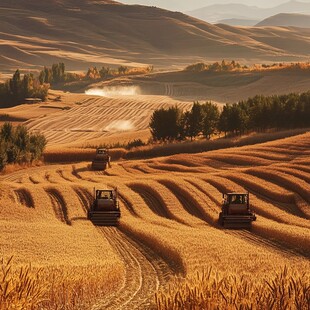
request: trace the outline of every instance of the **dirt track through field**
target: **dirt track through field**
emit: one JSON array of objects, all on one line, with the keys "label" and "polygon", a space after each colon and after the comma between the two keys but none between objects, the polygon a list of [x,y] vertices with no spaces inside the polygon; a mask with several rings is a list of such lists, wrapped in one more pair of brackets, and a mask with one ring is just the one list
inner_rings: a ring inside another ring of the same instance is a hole
[{"label": "dirt track through field", "polygon": [[141,243],[130,238],[116,228],[98,228],[99,232],[109,241],[111,245],[124,262],[126,272],[123,284],[119,291],[114,293],[105,300],[101,301],[92,308],[92,310],[106,309],[117,310],[122,309],[126,310],[143,309],[148,309],[152,308],[152,299],[155,291],[166,284],[172,276],[173,272],[165,261],[161,258],[153,251]]}]

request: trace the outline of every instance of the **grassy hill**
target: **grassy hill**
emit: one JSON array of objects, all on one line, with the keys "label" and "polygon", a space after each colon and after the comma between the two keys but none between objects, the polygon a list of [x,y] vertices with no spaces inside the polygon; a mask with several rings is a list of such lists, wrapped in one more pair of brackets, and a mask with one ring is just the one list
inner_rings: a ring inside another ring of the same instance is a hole
[{"label": "grassy hill", "polygon": [[152,64],[162,67],[175,65],[182,66],[197,60],[228,58],[244,59],[248,61],[265,60],[299,60],[309,58],[310,50],[310,44],[307,39],[310,35],[310,30],[286,29],[276,28],[272,29],[240,28],[221,25],[213,25],[177,12],[172,12],[158,8],[133,5],[125,5],[111,1],[64,0],[44,2],[24,0],[16,2],[5,0],[0,3],[0,26],[2,30],[0,34],[0,65],[3,71],[7,71],[17,67],[28,68],[36,68],[51,64],[58,61],[64,61],[69,69],[86,69],[90,63],[95,65],[112,64],[143,65]]}]

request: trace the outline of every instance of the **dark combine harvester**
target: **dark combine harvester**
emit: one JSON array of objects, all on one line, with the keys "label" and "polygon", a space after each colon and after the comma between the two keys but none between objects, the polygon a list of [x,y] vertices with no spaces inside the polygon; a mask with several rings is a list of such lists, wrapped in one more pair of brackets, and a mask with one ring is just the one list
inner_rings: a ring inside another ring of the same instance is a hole
[{"label": "dark combine harvester", "polygon": [[249,193],[238,193],[232,192],[234,193],[229,193],[223,194],[223,198],[222,211],[219,215],[219,221],[222,226],[226,228],[251,229],[252,221],[256,221],[256,217],[254,213],[250,208],[249,199]]},{"label": "dark combine harvester", "polygon": [[108,150],[104,148],[99,148],[96,150],[96,154],[95,157],[92,161],[92,162],[91,166],[92,170],[106,170],[107,166],[111,167],[111,162],[110,164],[111,158]]},{"label": "dark combine harvester", "polygon": [[99,226],[118,226],[121,214],[117,197],[117,189],[113,190],[95,190],[95,198],[93,203],[88,213],[88,217],[94,225]]}]

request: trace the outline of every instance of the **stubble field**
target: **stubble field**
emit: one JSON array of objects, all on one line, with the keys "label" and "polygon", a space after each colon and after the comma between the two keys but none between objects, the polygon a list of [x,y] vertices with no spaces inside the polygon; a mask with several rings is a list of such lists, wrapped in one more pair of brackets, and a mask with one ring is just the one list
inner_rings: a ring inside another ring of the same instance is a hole
[{"label": "stubble field", "polygon": [[[7,258],[12,255],[16,267],[32,263],[33,269],[43,267],[41,282],[48,283],[43,295],[48,297],[47,308],[67,301],[67,309],[72,309],[78,304],[88,308],[92,305],[94,309],[145,309],[154,306],[154,294],[158,290],[165,292],[170,281],[178,277],[191,277],[210,268],[221,275],[235,275],[249,277],[259,283],[276,271],[280,272],[286,266],[295,274],[306,274],[306,282],[309,286],[310,228],[310,184],[310,133],[267,143],[191,155],[182,154],[152,159],[113,162],[112,167],[105,172],[89,171],[89,162],[70,164],[58,164],[30,168],[0,176],[1,188],[0,196],[1,210],[1,256]],[[251,231],[223,230],[217,222],[223,192],[234,191],[249,191],[251,204],[258,217]],[[92,201],[93,188],[118,188],[122,215],[119,228],[96,228],[87,220],[86,213]],[[54,273],[54,277],[46,276]]]}]

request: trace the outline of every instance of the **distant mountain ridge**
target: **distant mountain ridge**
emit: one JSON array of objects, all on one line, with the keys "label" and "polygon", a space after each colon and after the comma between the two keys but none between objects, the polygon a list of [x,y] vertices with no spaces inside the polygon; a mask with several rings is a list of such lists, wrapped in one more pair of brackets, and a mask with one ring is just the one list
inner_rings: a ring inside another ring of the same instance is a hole
[{"label": "distant mountain ridge", "polygon": [[232,18],[230,19],[225,19],[217,21],[218,24],[224,24],[232,26],[254,26],[260,22],[260,20],[250,19],[244,19]]},{"label": "distant mountain ridge", "polygon": [[203,7],[199,9],[191,11],[185,12],[189,15],[203,20],[208,22],[215,23],[223,20],[230,19],[238,19],[242,20],[251,19],[262,20],[271,16],[282,13],[293,13],[310,14],[310,3],[301,2],[297,1],[291,1],[272,8],[261,8],[254,6],[250,6],[242,4],[235,3],[227,4],[219,4]]},{"label": "distant mountain ridge", "polygon": [[292,29],[265,29],[251,28],[247,29],[222,25],[213,25],[178,12],[173,12],[157,8],[137,5],[124,5],[115,1],[101,0],[35,0],[0,0],[0,67],[2,71],[12,70],[17,68],[38,69],[59,61],[64,62],[70,70],[84,70],[93,65],[100,66],[105,65],[114,66],[121,65],[142,66],[151,64],[159,67],[184,66],[194,62],[210,60],[234,59],[248,62],[267,61],[301,61],[310,58],[310,30]]},{"label": "distant mountain ridge", "polygon": [[270,17],[258,23],[256,26],[290,26],[306,28],[310,28],[310,15],[301,14],[295,13],[282,13]]}]

